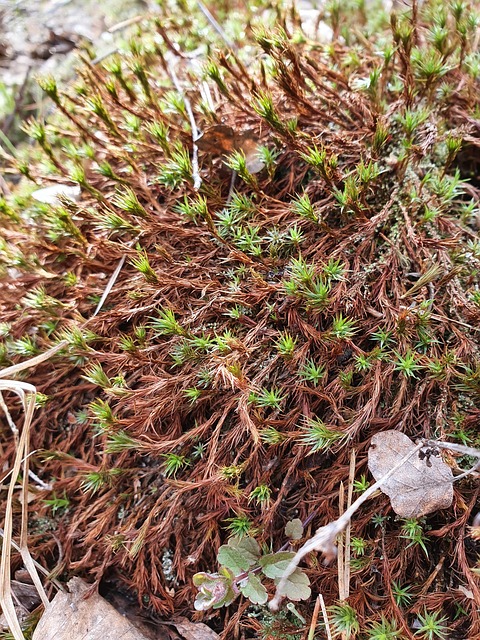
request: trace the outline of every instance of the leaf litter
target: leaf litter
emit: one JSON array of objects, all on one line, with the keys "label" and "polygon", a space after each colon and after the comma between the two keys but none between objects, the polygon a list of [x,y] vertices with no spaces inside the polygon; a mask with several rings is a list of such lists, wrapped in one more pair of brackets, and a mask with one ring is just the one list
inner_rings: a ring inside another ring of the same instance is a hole
[{"label": "leaf litter", "polygon": [[[381,489],[390,499],[392,507],[396,514],[403,518],[418,518],[438,510],[448,508],[453,502],[453,474],[451,468],[439,457],[432,455],[427,459],[417,456],[413,456],[382,484]],[[375,434],[372,438],[368,454],[368,467],[375,479],[380,480],[401,459],[416,447],[411,439],[400,431],[389,430]]]}]

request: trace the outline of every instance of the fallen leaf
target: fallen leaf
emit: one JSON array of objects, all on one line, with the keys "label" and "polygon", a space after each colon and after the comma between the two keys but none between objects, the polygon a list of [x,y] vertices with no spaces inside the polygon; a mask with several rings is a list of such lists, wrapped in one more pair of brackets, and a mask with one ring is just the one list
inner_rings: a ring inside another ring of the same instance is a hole
[{"label": "fallen leaf", "polygon": [[468,589],[462,585],[459,585],[458,590],[459,591],[467,598],[473,600],[475,599],[472,590]]},{"label": "fallen leaf", "polygon": [[206,130],[201,137],[194,142],[200,150],[216,155],[227,155],[235,150],[243,152],[245,156],[247,169],[250,173],[254,174],[259,172],[264,168],[265,164],[263,160],[259,157],[260,140],[257,134],[252,130],[247,130],[243,132],[235,132],[232,127],[225,125],[214,125]]},{"label": "fallen leaf", "polygon": [[[405,518],[416,518],[438,510],[447,508],[451,505],[453,498],[453,475],[449,466],[439,457],[432,455],[423,459],[418,455],[414,455],[380,486],[381,491],[388,495],[393,509],[398,516]],[[411,439],[400,431],[391,430],[374,434],[368,453],[368,467],[375,479],[379,480],[416,446]]]},{"label": "fallen leaf", "polygon": [[202,136],[195,141],[195,143],[200,150],[216,155],[227,154],[233,151],[235,147],[235,133],[232,127],[225,125],[215,125],[205,130]]},{"label": "fallen leaf", "polygon": [[29,611],[33,611],[41,602],[41,601],[36,588],[33,584],[21,582],[16,580],[11,580],[11,587],[16,600],[22,606]]},{"label": "fallen leaf", "polygon": [[78,578],[74,578],[68,583],[69,593],[58,592],[53,600],[46,609],[36,628],[32,640],[149,640],[133,624],[99,595],[95,593],[85,598],[85,592],[89,590],[90,586]]},{"label": "fallen leaf", "polygon": [[182,635],[185,640],[217,640],[220,636],[211,629],[206,624],[190,622],[187,618],[178,618],[172,621],[178,632]]}]

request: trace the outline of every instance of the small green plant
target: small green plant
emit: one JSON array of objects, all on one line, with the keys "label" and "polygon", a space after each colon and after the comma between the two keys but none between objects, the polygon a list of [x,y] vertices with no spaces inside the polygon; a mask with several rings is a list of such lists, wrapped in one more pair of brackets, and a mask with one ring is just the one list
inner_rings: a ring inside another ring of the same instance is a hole
[{"label": "small green plant", "polygon": [[360,478],[360,479],[354,481],[353,484],[354,491],[358,493],[362,493],[370,486],[370,482],[366,478],[365,474],[362,474]]},{"label": "small green plant", "polygon": [[329,428],[323,421],[316,417],[306,419],[306,423],[302,428],[302,434],[298,440],[301,444],[310,447],[311,453],[329,449],[333,445],[340,442],[345,438],[345,434],[339,431]]},{"label": "small green plant", "polygon": [[234,150],[228,157],[227,164],[232,170],[236,172],[241,179],[247,184],[255,188],[257,185],[257,180],[255,176],[250,172],[248,168],[249,164],[246,157],[244,152],[239,150]]},{"label": "small green plant", "polygon": [[305,193],[292,200],[291,204],[291,208],[294,213],[300,217],[314,222],[318,222],[319,218],[315,211],[313,206],[307,193]]},{"label": "small green plant", "polygon": [[269,388],[271,389],[265,388],[261,389],[258,394],[254,394],[252,398],[253,403],[257,406],[263,408],[269,408],[273,409],[280,410],[283,402],[285,400],[286,396],[281,390],[276,387]]},{"label": "small green plant", "polygon": [[410,541],[406,548],[418,545],[422,548],[427,558],[429,557],[426,545],[427,539],[424,534],[422,526],[416,518],[410,518],[404,520],[402,527],[402,534],[400,537]]},{"label": "small green plant", "polygon": [[396,341],[395,340],[393,335],[393,331],[387,330],[383,328],[378,329],[378,330],[371,334],[371,339],[377,341],[381,349],[387,348]]},{"label": "small green plant", "polygon": [[[89,409],[99,425],[99,430],[104,431],[109,430],[117,421],[117,420],[109,403],[99,398],[97,398],[89,404]],[[108,384],[110,384],[110,380],[108,380]]]},{"label": "small green plant", "polygon": [[34,288],[27,293],[23,299],[23,304],[28,308],[47,311],[54,313],[56,308],[63,305],[57,300],[47,294],[43,285]]},{"label": "small green plant", "polygon": [[331,183],[336,170],[338,166],[338,158],[336,154],[330,152],[324,147],[319,148],[319,147],[315,145],[311,147],[307,147],[305,151],[299,154],[304,162],[316,169],[321,176],[329,183]]},{"label": "small green plant", "polygon": [[355,334],[357,330],[355,324],[355,320],[344,317],[341,313],[334,318],[330,331],[330,335],[338,339],[343,340],[347,340],[352,338]]},{"label": "small green plant", "polygon": [[96,493],[106,487],[110,488],[113,484],[115,478],[123,473],[123,470],[119,468],[112,468],[103,470],[86,473],[82,481],[81,486],[84,492]]},{"label": "small green plant", "polygon": [[371,521],[374,526],[384,528],[385,524],[385,523],[388,519],[388,516],[385,516],[377,513],[372,516]]},{"label": "small green plant", "polygon": [[186,456],[178,454],[172,453],[163,454],[164,462],[164,475],[169,478],[174,477],[175,478],[178,473],[183,470],[190,465],[190,460]]},{"label": "small green plant", "polygon": [[159,166],[157,179],[159,183],[172,190],[177,188],[184,182],[191,182],[192,178],[192,165],[188,150],[184,148],[181,144],[177,144],[171,152],[171,157],[167,162]]},{"label": "small green plant", "polygon": [[196,387],[193,387],[185,389],[183,391],[184,396],[188,399],[190,405],[194,405],[202,395],[202,390]]},{"label": "small green plant", "polygon": [[300,378],[306,382],[312,383],[316,387],[319,383],[326,375],[326,369],[324,365],[317,365],[313,359],[307,359],[299,371]]},{"label": "small green plant", "polygon": [[285,332],[281,334],[279,338],[275,344],[277,350],[284,358],[289,359],[293,357],[295,349],[297,342],[297,338],[293,338],[286,330]]},{"label": "small green plant", "polygon": [[267,485],[261,484],[254,488],[250,493],[248,499],[248,503],[253,501],[258,505],[262,506],[266,506],[270,503],[271,495],[271,489]]},{"label": "small green plant", "polygon": [[14,354],[30,357],[37,355],[39,351],[35,338],[28,335],[26,335],[13,341],[9,345],[9,350]]},{"label": "small green plant", "polygon": [[392,581],[392,591],[396,604],[400,607],[407,607],[411,602],[413,598],[413,594],[411,592],[411,585],[404,585],[403,587],[398,583],[396,581]]},{"label": "small green plant", "polygon": [[269,93],[263,92],[259,92],[256,97],[252,102],[252,108],[274,128],[280,131],[284,131],[284,126],[274,106],[272,97]]},{"label": "small green plant", "polygon": [[328,608],[329,617],[333,628],[333,634],[335,638],[341,636],[349,640],[357,634],[360,630],[360,625],[358,620],[356,611],[349,605],[345,603],[338,605],[334,605]]},{"label": "small green plant", "polygon": [[267,427],[260,432],[260,437],[263,442],[270,445],[276,445],[281,443],[285,441],[286,436],[280,432],[274,427],[270,426],[271,427]]},{"label": "small green plant", "polygon": [[163,336],[179,335],[182,336],[186,334],[185,331],[176,319],[173,311],[169,309],[159,309],[157,318],[150,318],[150,327],[152,328],[156,335]]},{"label": "small green plant", "polygon": [[225,522],[229,524],[226,528],[231,534],[231,535],[240,539],[243,537],[253,533],[253,523],[251,519],[245,514],[240,513],[235,516],[231,518],[227,518]]},{"label": "small green plant", "polygon": [[358,372],[367,372],[372,368],[373,364],[369,357],[363,354],[355,355],[355,370]]},{"label": "small green plant", "polygon": [[219,469],[219,476],[223,479],[229,481],[234,481],[238,479],[242,475],[243,471],[243,465],[230,465],[228,466],[224,466]]},{"label": "small green plant", "polygon": [[425,109],[418,109],[416,110],[406,109],[404,113],[397,116],[397,120],[402,126],[407,136],[407,138],[411,138],[418,128],[428,119],[429,115],[429,111]]},{"label": "small green plant", "polygon": [[[222,545],[218,551],[217,557],[220,567],[218,573],[198,573],[193,577],[193,581],[199,592],[195,601],[195,608],[199,610],[216,609],[223,606],[228,606],[240,593],[253,604],[262,605],[267,602],[268,596],[263,580],[267,578],[278,584],[294,553],[282,551],[275,553],[262,554],[259,546],[256,540],[248,535],[230,537],[226,545]],[[283,595],[294,602],[309,598],[311,593],[308,576],[298,567],[290,576],[284,588]]]},{"label": "small green plant", "polygon": [[403,356],[397,352],[395,352],[396,358],[394,370],[400,372],[404,377],[409,378],[416,378],[416,372],[422,369],[422,367],[417,361],[418,359],[415,353],[408,349]]},{"label": "small green plant", "polygon": [[262,145],[258,150],[257,156],[264,164],[268,174],[271,179],[274,176],[276,167],[276,162],[279,155],[279,152],[273,148]]},{"label": "small green plant", "polygon": [[150,264],[146,250],[138,245],[137,246],[137,257],[131,259],[130,264],[131,262],[132,266],[144,276],[146,281],[152,284],[156,284],[158,280],[157,276]]},{"label": "small green plant", "polygon": [[138,450],[140,446],[138,441],[127,434],[124,430],[121,430],[116,432],[110,432],[107,437],[105,448],[105,452],[109,454],[120,453],[129,450]]},{"label": "small green plant", "polygon": [[420,626],[415,633],[416,636],[420,636],[424,640],[433,640],[437,639],[442,640],[446,640],[449,636],[449,628],[444,624],[447,620],[447,616],[440,617],[441,613],[437,611],[430,614],[425,608],[423,614],[418,613],[417,615]]},{"label": "small green plant", "polygon": [[137,346],[135,341],[133,337],[129,335],[120,335],[118,338],[118,344],[120,349],[126,352],[133,353],[137,350]]},{"label": "small green plant", "polygon": [[402,637],[402,631],[397,629],[397,624],[395,620],[387,620],[382,614],[381,621],[371,624],[367,632],[367,640],[394,640]]},{"label": "small green plant", "polygon": [[328,281],[339,281],[344,279],[345,273],[345,266],[340,259],[336,259],[330,258],[327,263],[323,268],[323,273]]},{"label": "small green plant", "polygon": [[351,549],[353,553],[357,556],[363,556],[367,548],[367,542],[365,539],[353,536],[352,535],[351,542]]},{"label": "small green plant", "polygon": [[325,282],[322,278],[317,278],[312,282],[311,286],[303,291],[303,296],[307,303],[307,309],[310,309],[320,311],[326,308],[330,302],[329,297],[331,286],[329,282]]},{"label": "small green plant", "polygon": [[303,232],[296,224],[288,230],[288,240],[294,247],[298,247],[303,241],[305,237]]},{"label": "small green plant", "polygon": [[146,211],[139,201],[134,191],[126,185],[123,190],[118,192],[117,193],[112,200],[113,205],[130,214],[142,217],[146,217],[148,215]]},{"label": "small green plant", "polygon": [[53,516],[55,516],[58,511],[64,511],[70,506],[70,501],[65,492],[64,491],[63,496],[57,496],[55,492],[53,492],[52,498],[43,500],[43,503],[48,506],[51,507]]},{"label": "small green plant", "polygon": [[85,369],[85,372],[82,377],[89,382],[104,389],[110,388],[113,385],[110,379],[104,371],[100,363],[94,363]]}]

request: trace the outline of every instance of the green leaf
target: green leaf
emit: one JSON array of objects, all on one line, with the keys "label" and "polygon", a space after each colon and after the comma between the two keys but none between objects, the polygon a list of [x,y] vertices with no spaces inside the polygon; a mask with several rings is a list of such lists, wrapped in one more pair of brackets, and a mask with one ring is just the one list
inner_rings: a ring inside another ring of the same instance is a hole
[{"label": "green leaf", "polygon": [[263,573],[268,577],[274,579],[281,578],[294,555],[296,555],[292,552],[277,552],[279,553],[269,554],[264,556],[259,559],[259,563],[262,568]]},{"label": "green leaf", "polygon": [[228,546],[241,553],[245,560],[249,561],[249,566],[256,564],[261,554],[259,545],[254,538],[246,536],[233,536],[228,541]]},{"label": "green leaf", "polygon": [[250,600],[254,604],[258,604],[262,605],[266,603],[268,598],[267,592],[265,588],[258,577],[253,573],[249,573],[246,583],[240,586],[240,590],[244,596]]},{"label": "green leaf", "polygon": [[[309,598],[311,594],[310,584],[308,576],[299,568],[296,568],[294,572],[289,577],[285,585],[281,591],[281,595],[286,597],[293,601],[305,600]],[[280,583],[281,576],[275,579],[276,584]]]},{"label": "green leaf", "polygon": [[218,551],[217,557],[219,564],[231,570],[234,574],[236,576],[249,569],[252,563],[250,558],[244,556],[242,552],[227,545],[222,545]]},{"label": "green leaf", "polygon": [[293,540],[298,540],[302,538],[303,534],[303,525],[300,519],[297,518],[287,522],[285,529],[285,535]]},{"label": "green leaf", "polygon": [[234,583],[234,574],[228,569],[222,566],[218,573],[211,574],[202,572],[198,573],[193,576],[193,583],[199,590],[194,604],[195,610],[202,611],[212,608],[216,609],[223,606],[227,606],[233,602],[239,593],[238,589]]}]

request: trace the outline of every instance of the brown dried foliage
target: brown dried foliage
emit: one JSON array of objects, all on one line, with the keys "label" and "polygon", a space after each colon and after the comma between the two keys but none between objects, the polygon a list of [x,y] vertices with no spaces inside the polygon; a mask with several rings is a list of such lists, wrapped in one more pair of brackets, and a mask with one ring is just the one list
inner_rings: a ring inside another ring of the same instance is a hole
[{"label": "brown dried foliage", "polygon": [[[80,160],[85,176],[80,204],[68,206],[78,233],[51,238],[49,218],[36,215],[32,227],[5,219],[3,235],[26,256],[26,267],[5,271],[0,296],[1,319],[12,324],[11,337],[34,336],[41,351],[53,344],[44,322],[55,318],[57,333],[88,318],[122,255],[128,256],[104,310],[87,325],[97,336],[89,345],[37,367],[29,376],[49,400],[35,415],[32,448],[55,453],[37,457],[37,473],[53,481],[56,496],[69,496],[69,510],[52,520],[39,492],[32,519],[32,550],[58,574],[83,574],[98,582],[105,575],[118,577],[160,614],[192,608],[192,574],[216,568],[216,550],[226,536],[227,518],[247,513],[264,541],[280,547],[285,521],[317,512],[316,527],[337,516],[339,483],[348,477],[349,449],[357,449],[357,477],[366,470],[366,452],[372,433],[397,427],[413,438],[453,433],[456,416],[464,414],[464,428],[477,423],[478,378],[465,380],[465,367],[478,370],[478,308],[467,295],[479,278],[457,259],[476,232],[457,212],[466,197],[460,193],[448,208],[422,179],[434,166],[450,129],[469,143],[459,167],[479,162],[478,87],[460,63],[451,66],[445,79],[454,90],[446,97],[438,97],[427,83],[415,79],[407,49],[400,41],[392,61],[383,67],[376,95],[356,89],[355,81],[379,65],[374,44],[366,41],[361,63],[353,72],[347,63],[351,48],[337,40],[328,52],[278,36],[280,43],[264,44],[278,74],[275,82],[230,55],[218,54],[228,95],[210,85],[216,114],[202,115],[198,81],[181,58],[175,72],[186,88],[200,130],[221,123],[238,133],[252,129],[263,143],[280,151],[274,174],[260,173],[253,187],[236,180],[236,190],[251,197],[255,210],[250,222],[262,237],[274,228],[285,234],[296,224],[305,235],[300,245],[274,250],[266,237],[257,256],[242,248],[217,224],[230,192],[231,171],[214,155],[200,152],[200,172],[207,213],[193,222],[176,211],[184,196],[197,198],[190,181],[181,179],[173,190],[156,179],[171,158],[175,140],[192,152],[187,115],[168,112],[162,100],[171,88],[173,29],[153,53],[140,56],[149,89],[143,93],[134,73],[124,67],[121,81],[102,66],[85,62],[80,71],[85,92],[105,105],[108,119],[86,105],[84,96],[71,90],[60,100],[65,117],[56,135],[78,147],[88,143],[95,153]],[[386,496],[380,496],[354,520],[352,534],[368,539],[368,563],[353,572],[350,603],[364,622],[381,610],[402,619],[392,593],[391,580],[416,584],[415,610],[441,603],[454,617],[456,601],[469,613],[471,638],[480,631],[478,582],[468,568],[476,561],[466,531],[478,491],[468,478],[456,490],[453,508],[428,518],[429,557],[400,537],[401,524],[392,517],[380,528],[371,523],[372,513],[392,514]],[[284,290],[292,260],[300,255],[320,273],[331,259],[344,264],[344,278],[333,282],[327,307],[317,311]],[[380,175],[362,190],[352,212],[342,211],[334,195],[363,162],[379,162]],[[346,444],[314,453],[301,440],[305,420],[314,417],[349,436]],[[405,160],[398,153],[405,135],[394,115],[427,104],[431,110],[428,121],[420,125]],[[313,556],[308,571],[314,586],[331,604],[338,594],[336,567],[321,567]],[[171,355],[186,339],[225,335],[224,347],[193,352],[177,367]],[[380,329],[390,332],[395,345],[386,357],[371,357],[368,371],[356,368],[356,356],[372,356],[376,344],[371,335]],[[185,335],[156,335],[150,324],[160,308],[172,310]],[[110,379],[123,375],[126,391],[100,388],[81,377],[96,362]],[[314,171],[302,158],[314,145],[339,159],[329,174]],[[40,284],[63,306],[35,310],[18,301]],[[249,397],[263,387],[280,389],[285,397],[281,410],[258,407]],[[115,418],[113,425],[96,433],[91,404],[96,398],[109,403]],[[307,383],[297,374],[308,357],[324,365],[327,373],[318,386]],[[305,190],[315,207],[319,223],[298,217],[289,203]],[[120,211],[115,196],[127,183],[146,213]],[[138,447],[108,454],[109,432],[122,430],[138,442]],[[355,320],[356,334],[345,339],[332,337],[332,323],[339,314]],[[165,453],[189,457],[191,464],[169,479],[164,473]],[[101,224],[107,212],[119,214],[138,230],[106,231]],[[85,477],[113,469],[120,470],[95,493],[84,489]],[[283,358],[274,345],[285,329],[298,341],[292,358]],[[396,363],[412,349],[421,367],[413,378],[401,374]],[[147,255],[154,277],[146,278],[132,265],[137,241]],[[272,502],[262,508],[247,498],[260,483],[272,488]],[[279,123],[257,114],[264,91],[270,92]],[[156,120],[170,129],[163,149],[146,127]],[[1,431],[7,470],[15,448],[6,425]],[[60,145],[53,146],[61,183],[69,161]],[[416,282],[434,264],[439,270],[433,281],[414,288]],[[419,18],[415,26],[418,44],[427,47],[425,27]],[[372,146],[380,123],[389,137],[381,148]],[[104,177],[95,168],[106,160],[119,179]],[[439,209],[433,221],[421,222],[426,203]],[[264,435],[272,427],[283,436],[279,444],[269,444]],[[427,318],[428,345],[420,348],[423,312]],[[396,93],[387,86],[397,75],[404,80],[404,90]],[[120,335],[137,340],[132,351],[121,350]],[[192,405],[183,391],[200,387],[201,397]],[[428,367],[430,362],[445,362],[444,374],[435,376]],[[174,580],[165,572],[165,551],[171,552]],[[29,170],[40,185],[46,180],[40,165]],[[461,584],[473,592],[474,599],[453,595]],[[222,468],[238,466],[239,477],[227,480]],[[207,369],[210,384],[201,389],[198,374]],[[468,195],[478,201],[478,184],[469,182]],[[144,343],[134,336],[138,326],[147,326]],[[421,588],[442,562],[431,589]],[[128,114],[138,119],[137,129],[125,126]],[[74,272],[77,283],[67,287],[64,275]],[[39,527],[46,522],[55,527],[55,536]],[[227,314],[237,304],[243,311],[236,318]],[[194,448],[201,442],[203,456],[194,458]],[[297,117],[296,130],[285,125]],[[455,174],[453,159],[446,174]]]}]

